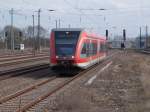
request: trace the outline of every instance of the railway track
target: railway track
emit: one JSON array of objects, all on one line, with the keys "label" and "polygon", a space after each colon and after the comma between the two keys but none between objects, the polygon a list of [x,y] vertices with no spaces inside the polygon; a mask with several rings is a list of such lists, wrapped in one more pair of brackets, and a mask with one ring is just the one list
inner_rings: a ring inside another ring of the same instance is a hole
[{"label": "railway track", "polygon": [[0,63],[0,67],[8,66],[13,65],[24,63],[36,61],[47,59],[50,57],[48,56],[44,56],[40,57],[36,57],[24,59],[17,60],[7,61],[9,62],[4,62]]},{"label": "railway track", "polygon": [[0,99],[0,104],[4,103],[8,101],[21,95],[31,91],[37,88],[38,87],[42,86],[43,85],[56,79],[56,76],[54,76],[50,78],[40,82],[32,85],[22,90],[17,91],[16,93],[9,95]]},{"label": "railway track", "polygon": [[101,64],[97,64],[93,66],[86,70],[82,71],[78,74],[72,77],[57,77],[57,75],[54,76],[45,80],[35,83],[37,84],[32,84],[26,88],[23,88],[23,89],[16,92],[7,96],[1,97],[0,100],[0,110],[4,111],[12,111],[21,112],[25,112],[31,109],[32,110],[34,110],[34,106],[38,104],[41,104],[42,106],[42,101],[46,100],[47,98],[56,93],[60,90],[64,88],[69,84],[74,81],[81,78],[86,75],[86,73],[90,74],[91,73],[97,69],[100,67],[98,66],[103,66],[110,61],[110,57],[111,57],[116,54],[116,53],[106,58]]},{"label": "railway track", "polygon": [[2,53],[0,54],[0,58],[10,57],[19,56],[28,55],[26,54],[30,55],[29,54],[31,55],[31,53],[27,53],[24,52],[20,53],[14,53],[16,54],[12,53]]},{"label": "railway track", "polygon": [[146,54],[150,54],[150,51],[142,50],[141,52]]},{"label": "railway track", "polygon": [[[30,56],[29,55],[33,56],[34,54],[34,53],[28,53],[20,52],[22,53],[10,54],[0,54],[0,59],[3,58],[10,58],[15,57],[18,56],[16,57],[22,56],[26,56],[24,55],[28,56],[26,55]],[[44,54],[42,55],[46,54],[50,54],[47,52],[42,52],[40,53],[35,53],[36,54],[34,55],[42,54],[40,55]]]},{"label": "railway track", "polygon": [[[92,72],[96,70],[99,66],[95,65],[93,66],[88,69],[81,72],[73,77],[68,79],[57,85],[50,91],[40,96],[39,96],[34,100],[29,103],[28,103],[20,108],[21,109],[19,109],[15,112],[23,112],[27,111],[31,109],[33,110],[35,110],[31,108],[34,108],[35,105],[46,99],[54,94],[60,90],[64,88],[69,84],[74,81],[80,78],[82,78],[82,76],[86,75],[87,72]],[[104,65],[107,63],[103,64]]]},{"label": "railway track", "polygon": [[150,50],[148,49],[149,50],[145,49],[136,49],[135,51],[137,52],[146,54],[150,54]]},{"label": "railway track", "polygon": [[11,70],[0,72],[0,81],[9,79],[10,78],[18,76],[23,75],[27,73],[33,72],[38,70],[45,69],[49,68],[49,64],[39,64],[41,65],[36,65],[32,66],[34,65],[31,66],[19,68]]},{"label": "railway track", "polygon": [[17,56],[13,57],[10,57],[0,58],[0,61],[1,63],[4,62],[15,60],[18,61],[16,60],[23,59],[27,58],[26,59],[28,58],[32,58],[44,56],[49,56],[45,54],[36,54],[38,55],[33,56],[35,55],[27,55],[19,56],[15,57]]},{"label": "railway track", "polygon": [[[46,80],[30,86],[31,87],[28,87],[15,93],[2,98],[0,100],[1,106],[0,104],[0,109],[5,110],[10,110],[20,112],[24,112],[30,109],[36,105],[37,104],[46,99],[50,96],[54,94],[58,91],[60,90],[70,83],[76,80],[77,79],[81,78],[83,76],[88,72],[92,72],[98,68],[99,67],[98,64],[96,64],[88,69],[83,71],[76,75],[72,77],[66,78],[55,77],[55,76]],[[100,64],[100,66],[104,66],[108,61],[109,63],[109,59],[108,57],[105,61]]]}]

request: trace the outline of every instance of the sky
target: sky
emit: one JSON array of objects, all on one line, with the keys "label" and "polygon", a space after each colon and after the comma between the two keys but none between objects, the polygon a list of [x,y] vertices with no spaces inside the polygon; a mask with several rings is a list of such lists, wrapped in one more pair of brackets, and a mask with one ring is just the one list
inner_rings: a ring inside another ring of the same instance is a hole
[{"label": "sky", "polygon": [[[0,0],[1,7],[0,8],[0,24],[1,22],[0,28],[2,29],[5,25],[9,25],[10,23],[10,16],[9,11],[12,7],[14,10],[14,26],[21,28],[27,27],[28,25],[32,25],[32,16],[34,13],[35,17],[35,23],[37,26],[37,10],[41,8],[41,25],[49,31],[56,26],[55,23],[57,19],[57,22],[60,18],[60,27],[80,27],[85,28],[90,32],[95,33],[98,35],[105,35],[105,30],[108,29],[109,31],[109,36],[112,37],[115,35],[122,35],[122,30],[126,28],[127,36],[127,37],[131,38],[135,37],[139,35],[139,28],[141,25],[142,29],[142,34],[145,35],[145,25],[150,26],[150,15],[149,11],[150,7],[150,0]],[[50,9],[56,10],[52,12],[47,11]],[[100,9],[106,9],[104,10],[98,10]]]}]

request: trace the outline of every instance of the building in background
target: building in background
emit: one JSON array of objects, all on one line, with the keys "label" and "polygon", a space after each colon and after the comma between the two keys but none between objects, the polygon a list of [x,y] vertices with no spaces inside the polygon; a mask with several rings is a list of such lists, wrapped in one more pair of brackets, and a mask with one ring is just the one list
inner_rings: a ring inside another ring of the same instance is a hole
[{"label": "building in background", "polygon": [[[138,37],[135,39],[136,47],[137,49],[141,49],[139,48],[143,49],[150,48],[150,37],[147,38],[142,36],[141,41],[140,43],[140,37]],[[140,44],[141,44],[141,45],[140,46]]]},{"label": "building in background", "polygon": [[122,36],[117,36],[113,39],[108,41],[108,44],[110,48],[121,48],[121,43],[124,43],[126,49],[127,48],[135,48],[135,39],[133,38],[129,38],[125,41],[124,41]]}]

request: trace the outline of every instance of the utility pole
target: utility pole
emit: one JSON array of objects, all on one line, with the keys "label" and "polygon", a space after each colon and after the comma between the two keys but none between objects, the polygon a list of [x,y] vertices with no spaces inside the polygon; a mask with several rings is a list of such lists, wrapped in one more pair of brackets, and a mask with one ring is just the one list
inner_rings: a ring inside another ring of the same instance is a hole
[{"label": "utility pole", "polygon": [[57,20],[55,20],[56,24],[56,30],[58,28],[57,25]]},{"label": "utility pole", "polygon": [[146,49],[148,46],[148,27],[147,24],[145,28],[147,29],[145,29],[146,31]]},{"label": "utility pole", "polygon": [[33,21],[33,30],[32,28],[33,32],[33,39],[34,37],[35,28],[34,30],[35,24],[34,19],[34,15],[32,15]]},{"label": "utility pole", "polygon": [[33,34],[33,52],[35,56],[35,51],[36,45],[35,47],[36,41],[34,34],[35,30],[34,28],[35,28],[34,15],[32,15],[33,21],[33,30],[32,28],[33,32],[32,30]]},{"label": "utility pole", "polygon": [[140,26],[140,48],[142,47],[141,38],[142,40],[141,30],[142,30]]},{"label": "utility pole", "polygon": [[5,39],[5,48],[7,52],[8,49],[8,43],[7,45],[8,39],[8,32],[5,31],[5,35],[4,33]]},{"label": "utility pole", "polygon": [[70,25],[69,23],[68,28],[71,28],[71,24]]},{"label": "utility pole", "polygon": [[82,26],[81,24],[82,22],[82,18],[80,14],[80,28]]},{"label": "utility pole", "polygon": [[14,38],[13,25],[13,19],[14,11],[13,7],[10,11],[11,19],[11,29],[10,33],[11,43],[11,50],[14,51]]},{"label": "utility pole", "polygon": [[38,12],[38,27],[37,40],[37,50],[40,50],[40,17],[41,9],[39,9]]},{"label": "utility pole", "polygon": [[60,18],[59,20],[59,29],[61,27]]}]

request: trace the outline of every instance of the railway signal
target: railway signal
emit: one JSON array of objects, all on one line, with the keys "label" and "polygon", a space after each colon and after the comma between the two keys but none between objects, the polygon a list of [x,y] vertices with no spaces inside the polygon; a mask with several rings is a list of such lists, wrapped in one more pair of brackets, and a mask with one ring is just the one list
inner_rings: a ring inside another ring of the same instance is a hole
[{"label": "railway signal", "polygon": [[126,31],[127,30],[123,29],[123,40],[126,41]]},{"label": "railway signal", "polygon": [[19,33],[19,37],[22,37],[23,35],[21,31]]},{"label": "railway signal", "polygon": [[106,29],[106,40],[108,40],[108,29]]},{"label": "railway signal", "polygon": [[5,37],[8,37],[8,32],[5,32]]}]

